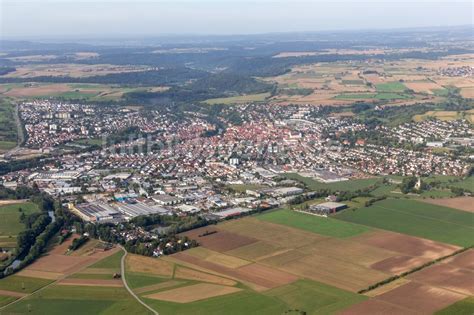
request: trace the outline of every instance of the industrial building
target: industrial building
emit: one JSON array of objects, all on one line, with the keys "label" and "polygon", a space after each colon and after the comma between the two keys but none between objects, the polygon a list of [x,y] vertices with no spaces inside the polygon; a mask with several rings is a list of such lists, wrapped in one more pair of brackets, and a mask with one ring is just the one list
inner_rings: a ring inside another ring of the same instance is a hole
[{"label": "industrial building", "polygon": [[144,203],[132,203],[134,204],[126,203],[120,203],[115,205],[118,211],[124,215],[127,220],[129,220],[134,217],[142,215],[159,214],[165,215],[170,213],[170,211],[159,206],[155,205],[148,205]]},{"label": "industrial building", "polygon": [[121,213],[112,207],[105,203],[84,203],[76,205],[72,204],[69,204],[69,210],[80,217],[84,220],[90,222],[96,222],[100,223],[104,222],[118,222],[123,221],[123,217]]},{"label": "industrial building", "polygon": [[283,197],[292,196],[300,194],[301,194],[305,191],[301,188],[295,187],[280,187],[282,188],[277,188],[273,189],[271,193],[269,193],[271,196],[276,197]]},{"label": "industrial building", "polygon": [[328,215],[336,213],[336,212],[344,209],[347,208],[347,205],[342,203],[332,202],[326,202],[324,203],[319,204],[315,205],[311,205],[308,209],[301,210],[297,210],[299,211],[311,214],[316,215],[327,217]]}]

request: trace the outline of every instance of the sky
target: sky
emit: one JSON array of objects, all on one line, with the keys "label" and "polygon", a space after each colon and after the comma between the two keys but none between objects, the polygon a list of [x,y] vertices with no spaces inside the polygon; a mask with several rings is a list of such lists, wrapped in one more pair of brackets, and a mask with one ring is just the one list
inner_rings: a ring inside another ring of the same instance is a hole
[{"label": "sky", "polygon": [[325,0],[191,0],[150,0],[146,1],[106,0],[97,1],[87,0],[78,1],[70,0],[0,0],[0,37],[5,38],[37,38],[56,37],[153,36],[178,34],[213,34],[217,35],[336,30],[384,29],[414,27],[465,25],[473,25],[473,6],[471,1],[455,0],[440,0],[436,1],[420,0],[370,0],[366,1],[344,0],[329,1]]}]

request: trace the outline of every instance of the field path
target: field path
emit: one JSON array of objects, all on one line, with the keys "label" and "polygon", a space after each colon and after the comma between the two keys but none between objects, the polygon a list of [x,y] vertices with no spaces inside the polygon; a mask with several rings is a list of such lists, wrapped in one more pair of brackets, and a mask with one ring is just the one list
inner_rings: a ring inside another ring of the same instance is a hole
[{"label": "field path", "polygon": [[149,310],[155,315],[159,315],[159,313],[145,303],[131,290],[126,281],[125,274],[125,259],[128,253],[121,245],[117,245],[124,251],[124,254],[121,259],[121,276],[123,283],[125,287],[132,297],[133,297],[141,304]]}]

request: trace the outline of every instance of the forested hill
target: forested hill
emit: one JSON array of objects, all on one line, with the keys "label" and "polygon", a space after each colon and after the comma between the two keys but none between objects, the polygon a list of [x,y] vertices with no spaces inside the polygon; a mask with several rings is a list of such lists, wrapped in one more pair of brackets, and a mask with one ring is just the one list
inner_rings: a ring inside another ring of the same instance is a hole
[{"label": "forested hill", "polygon": [[258,80],[254,78],[225,73],[218,73],[202,78],[183,86],[177,86],[173,87],[169,90],[162,92],[133,92],[126,94],[126,99],[139,103],[160,103],[183,102],[197,102],[212,98],[224,97],[247,94],[269,92],[273,89],[273,85]]}]

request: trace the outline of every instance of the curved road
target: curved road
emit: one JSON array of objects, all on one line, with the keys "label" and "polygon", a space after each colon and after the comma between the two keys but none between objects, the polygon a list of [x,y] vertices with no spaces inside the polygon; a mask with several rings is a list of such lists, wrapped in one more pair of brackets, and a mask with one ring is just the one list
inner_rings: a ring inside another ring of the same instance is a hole
[{"label": "curved road", "polygon": [[149,310],[155,315],[159,315],[160,314],[145,303],[131,290],[126,281],[125,274],[125,259],[128,253],[120,244],[119,246],[124,252],[124,254],[121,259],[121,277],[124,285],[128,292],[141,304]]}]

